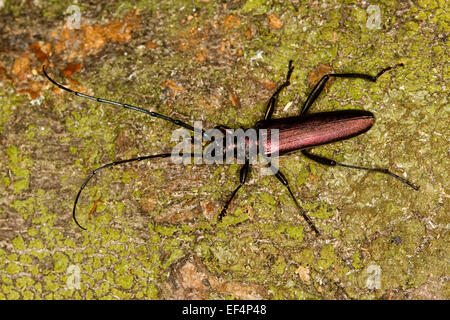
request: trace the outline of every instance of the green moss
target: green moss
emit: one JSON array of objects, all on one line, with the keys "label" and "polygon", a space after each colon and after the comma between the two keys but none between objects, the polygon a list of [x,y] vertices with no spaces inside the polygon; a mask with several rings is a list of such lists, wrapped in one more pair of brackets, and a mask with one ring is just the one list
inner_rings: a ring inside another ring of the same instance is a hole
[{"label": "green moss", "polygon": [[17,253],[11,253],[13,254],[9,254],[7,257],[7,260],[12,261],[17,261],[19,256],[18,255]]},{"label": "green moss", "polygon": [[33,292],[28,290],[27,290],[23,292],[22,293],[22,299],[25,300],[34,300],[35,298],[35,296]]},{"label": "green moss", "polygon": [[363,265],[361,259],[360,254],[357,250],[352,256],[353,262],[352,261],[352,266],[356,269],[361,269]]},{"label": "green moss", "polygon": [[[295,184],[298,186],[304,185],[310,176],[310,173],[306,170],[299,170],[295,177]],[[310,166],[311,168],[314,166]]]},{"label": "green moss", "polygon": [[323,270],[325,270],[329,268],[337,262],[337,258],[336,256],[334,247],[331,245],[324,245],[321,250],[320,253],[320,259],[318,260],[317,267]]},{"label": "green moss", "polygon": [[250,13],[250,12],[255,15],[263,14],[263,13],[267,12],[268,8],[266,5],[268,3],[264,0],[247,0],[240,10],[240,12],[245,13]]},{"label": "green moss", "polygon": [[410,22],[405,23],[405,26],[408,30],[418,32],[419,30],[419,26],[416,22],[412,21],[408,21]]},{"label": "green moss", "polygon": [[395,236],[399,236],[400,245],[405,251],[409,253],[413,253],[417,248],[421,241],[423,236],[425,235],[425,227],[420,221],[416,220],[410,220],[408,221],[404,221],[395,226],[393,234]]},{"label": "green moss", "polygon": [[32,259],[29,255],[24,254],[22,255],[21,255],[19,259],[20,263],[28,265],[32,264],[33,260]]},{"label": "green moss", "polygon": [[131,289],[133,285],[134,281],[134,277],[131,275],[122,275],[124,276],[120,276],[116,277],[115,282],[118,285],[124,289],[127,290]]},{"label": "green moss", "polygon": [[31,197],[25,200],[16,200],[9,206],[13,208],[18,212],[21,213],[24,219],[28,219],[27,218],[34,213],[35,205],[35,198]]},{"label": "green moss", "polygon": [[436,9],[438,5],[437,1],[433,0],[418,0],[417,2],[420,7],[424,8],[429,10]]},{"label": "green moss", "polygon": [[446,281],[448,282],[444,282],[442,286],[443,295],[445,299],[450,299],[450,282]]},{"label": "green moss", "polygon": [[31,278],[27,277],[20,277],[15,280],[15,284],[17,289],[21,290],[27,287],[28,286],[32,286],[34,282]]},{"label": "green moss", "polygon": [[19,180],[14,182],[13,184],[14,194],[19,194],[23,192],[29,188],[29,181],[24,179],[25,180]]},{"label": "green moss", "polygon": [[308,266],[313,266],[315,261],[314,252],[312,249],[305,249],[301,251],[302,252],[292,254],[292,258],[297,262],[303,265]]},{"label": "green moss", "polygon": [[266,192],[261,192],[258,196],[258,198],[262,201],[264,206],[268,209],[269,209],[277,204],[277,202],[274,197],[270,194]]},{"label": "green moss", "polygon": [[175,226],[171,226],[157,225],[156,224],[155,231],[164,236],[171,236],[179,229]]},{"label": "green moss", "polygon": [[356,20],[356,22],[360,24],[365,26],[367,19],[367,15],[365,10],[364,9],[356,7],[351,10],[351,14],[352,18]]},{"label": "green moss", "polygon": [[286,229],[287,234],[293,239],[299,242],[299,243],[302,242],[304,235],[303,230],[303,226],[299,225],[300,226],[287,226]]},{"label": "green moss", "polygon": [[228,227],[232,225],[236,225],[241,223],[249,219],[248,215],[247,214],[243,212],[241,208],[237,208],[233,213],[234,214],[229,214],[225,216],[222,220],[222,226],[224,227]]},{"label": "green moss", "polygon": [[[398,1],[382,0],[382,20],[389,32],[365,29],[367,14],[358,1],[350,0],[339,6],[302,1],[286,6],[281,3],[252,0],[226,4],[227,8],[214,1],[199,4],[189,1],[107,3],[98,17],[120,17],[129,9],[140,8],[143,22],[128,44],[116,43],[105,46],[107,64],[95,64],[96,55],[85,56],[84,70],[72,77],[91,92],[104,97],[148,107],[191,123],[191,119],[202,119],[210,125],[219,123],[250,126],[262,116],[269,96],[274,90],[260,84],[268,80],[279,84],[285,79],[287,60],[294,59],[295,68],[290,86],[280,94],[276,117],[296,115],[308,92],[307,76],[319,64],[331,64],[337,72],[366,72],[374,74],[382,67],[402,60],[407,66],[385,74],[375,83],[337,79],[329,90],[321,95],[311,110],[316,111],[359,108],[372,111],[378,120],[369,132],[344,142],[318,148],[317,153],[349,164],[385,167],[420,184],[420,192],[414,193],[382,175],[335,168],[325,168],[292,154],[281,157],[281,167],[300,203],[322,231],[320,238],[312,236],[285,189],[274,177],[260,178],[254,169],[250,176],[250,183],[240,191],[223,223],[199,217],[176,225],[154,222],[171,204],[173,190],[177,190],[177,201],[197,201],[214,200],[218,208],[234,187],[239,166],[190,166],[178,169],[161,161],[150,162],[148,170],[135,170],[132,165],[105,170],[87,186],[80,203],[85,219],[94,201],[103,196],[88,233],[61,228],[70,220],[71,196],[56,191],[76,192],[76,186],[94,166],[119,158],[133,157],[145,150],[150,154],[170,149],[170,125],[134,113],[48,90],[43,107],[18,108],[29,103],[26,94],[19,97],[10,88],[0,88],[0,130],[8,144],[0,152],[4,175],[1,179],[1,217],[15,209],[20,219],[25,218],[25,241],[16,235],[10,246],[0,250],[0,298],[14,297],[40,299],[173,298],[170,269],[182,258],[193,254],[206,265],[211,276],[223,281],[250,281],[262,286],[265,297],[283,299],[340,298],[337,283],[346,283],[345,290],[350,298],[369,299],[387,297],[392,289],[400,296],[447,274],[445,260],[448,244],[441,233],[449,207],[441,201],[446,180],[445,122],[428,119],[445,119],[443,80],[449,72],[440,62],[446,61],[445,41],[438,37],[448,29],[445,1],[417,2],[403,15],[393,15],[400,9]],[[65,290],[67,275],[64,270],[69,262],[83,266],[81,290]],[[366,257],[381,267],[382,286],[381,290],[367,290]],[[156,193],[158,205],[149,217],[137,214],[138,200],[149,189]],[[301,287],[289,278],[299,265],[309,268],[312,286]],[[51,3],[43,9],[51,21],[65,11],[64,4]],[[148,27],[155,31],[150,40],[163,46],[147,49],[138,36]],[[124,129],[133,145],[116,153],[116,136]],[[273,13],[284,21],[280,31],[271,30],[266,17]],[[174,97],[162,83],[170,79],[185,88]],[[241,20],[240,27],[225,29],[222,23],[231,13]],[[241,107],[232,107],[224,85],[230,86],[242,102]],[[47,180],[46,167],[59,169],[43,191],[34,188]],[[2,130],[13,123],[22,129],[22,136]],[[206,61],[200,62],[193,58],[201,47],[206,47]],[[49,156],[54,136],[62,149]],[[28,9],[22,5],[7,1],[19,13]],[[214,298],[234,298],[216,290]],[[205,108],[194,105],[201,98],[210,106]],[[432,211],[430,223],[418,217]],[[264,59],[249,61],[262,49]],[[5,271],[16,272],[14,265],[24,268],[12,276]],[[444,297],[448,287],[435,290]],[[180,42],[187,42],[188,49],[179,49]],[[10,69],[10,61],[4,60],[2,65]],[[288,110],[283,109],[290,100],[294,102]],[[33,169],[45,169],[34,177]],[[423,171],[431,178],[422,180]],[[332,244],[326,235],[332,233]]]},{"label": "green moss", "polygon": [[272,267],[272,271],[276,274],[278,275],[282,275],[284,272],[286,268],[287,264],[284,258],[283,257],[279,257],[276,261]]},{"label": "green moss", "polygon": [[23,267],[20,265],[16,263],[12,262],[13,263],[8,263],[5,270],[8,274],[12,275],[23,271]]},{"label": "green moss", "polygon": [[12,240],[12,244],[14,249],[19,251],[21,250],[25,250],[26,248],[26,247],[25,243],[23,239],[20,235],[18,236]]},{"label": "green moss", "polygon": [[327,219],[331,218],[334,214],[334,208],[329,208],[327,204],[325,203],[320,203],[319,205],[312,203],[314,204],[303,204],[304,208],[309,212],[310,212],[310,215],[316,218],[323,219]]},{"label": "green moss", "polygon": [[7,299],[10,300],[16,300],[20,299],[20,294],[16,291],[15,290],[11,291],[7,296]]},{"label": "green moss", "polygon": [[34,161],[30,157],[21,155],[17,147],[15,146],[11,146],[6,149],[6,152],[9,158],[9,168],[13,173],[18,180],[13,181],[13,191],[15,195],[21,193],[29,188],[29,179],[31,172],[26,168],[32,167]]},{"label": "green moss", "polygon": [[68,256],[61,252],[57,252],[53,255],[54,271],[58,273],[66,272],[68,267],[69,261]]},{"label": "green moss", "polygon": [[427,13],[422,11],[418,13],[415,17],[415,19],[423,21],[427,19],[428,17]]},{"label": "green moss", "polygon": [[39,239],[31,239],[28,246],[30,248],[43,249],[44,247],[44,246],[43,242]]}]

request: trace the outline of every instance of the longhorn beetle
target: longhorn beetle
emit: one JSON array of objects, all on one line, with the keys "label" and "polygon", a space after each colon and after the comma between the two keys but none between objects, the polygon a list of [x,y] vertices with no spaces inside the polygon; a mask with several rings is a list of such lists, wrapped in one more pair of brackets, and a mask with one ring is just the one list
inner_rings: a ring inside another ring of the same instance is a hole
[{"label": "longhorn beetle", "polygon": [[[386,169],[364,167],[341,163],[327,158],[310,153],[310,149],[317,146],[351,138],[369,130],[375,121],[374,116],[371,112],[360,110],[345,110],[308,114],[309,109],[323,90],[327,82],[331,77],[338,78],[356,78],[374,82],[387,71],[404,65],[402,63],[383,69],[374,76],[368,74],[354,73],[331,73],[323,76],[313,88],[302,107],[299,116],[277,119],[272,119],[272,115],[277,105],[279,95],[282,90],[290,85],[290,80],[294,68],[290,59],[286,80],[277,88],[268,101],[264,118],[255,124],[254,129],[279,130],[279,142],[276,147],[266,144],[266,153],[270,154],[278,151],[279,155],[285,154],[292,151],[300,150],[304,156],[323,165],[344,167],[386,174],[406,184],[416,191],[420,187]],[[144,113],[153,117],[167,121],[194,132],[200,132],[203,137],[208,138],[206,131],[194,127],[186,123],[161,114],[134,106],[88,95],[75,91],[60,84],[51,78],[47,73],[44,64],[43,71],[46,78],[56,86],[77,96],[116,106],[125,108]],[[125,163],[141,161],[149,159],[171,157],[171,152],[115,161],[104,165],[94,170],[83,183],[76,196],[73,209],[73,218],[75,222],[81,229],[86,230],[76,219],[76,207],[81,193],[93,176],[103,169]],[[226,215],[229,206],[239,189],[246,183],[250,167],[250,162],[246,159],[240,170],[239,184],[228,199],[219,215],[219,221]],[[288,181],[282,172],[278,170],[274,174],[279,181],[285,186],[300,213],[317,236],[319,231],[297,201],[289,185]],[[217,126],[226,136],[229,128]],[[192,153],[187,157],[194,157],[199,155]]]}]

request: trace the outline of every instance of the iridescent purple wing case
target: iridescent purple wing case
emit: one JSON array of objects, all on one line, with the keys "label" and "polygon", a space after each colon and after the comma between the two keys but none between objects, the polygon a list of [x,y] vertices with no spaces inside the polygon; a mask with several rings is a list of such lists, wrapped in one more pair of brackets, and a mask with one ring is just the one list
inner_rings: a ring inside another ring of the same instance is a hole
[{"label": "iridescent purple wing case", "polygon": [[[311,114],[301,117],[295,117],[279,119],[274,119],[264,123],[260,123],[258,129],[267,129],[267,131],[262,131],[260,136],[265,137],[262,144],[265,154],[269,155],[277,151],[281,154],[296,150],[305,149],[346,139],[359,135],[369,130],[373,125],[375,120],[374,115],[370,112],[362,110],[341,110],[343,111],[324,112]],[[271,130],[278,129],[278,145],[271,137]]]}]

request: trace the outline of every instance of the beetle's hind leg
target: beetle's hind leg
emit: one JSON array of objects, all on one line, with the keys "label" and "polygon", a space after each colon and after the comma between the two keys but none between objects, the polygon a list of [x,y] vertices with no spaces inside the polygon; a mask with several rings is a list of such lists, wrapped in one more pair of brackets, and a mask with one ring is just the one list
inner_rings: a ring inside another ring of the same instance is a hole
[{"label": "beetle's hind leg", "polygon": [[304,104],[301,110],[300,116],[302,116],[307,113],[307,112],[311,106],[323,90],[326,84],[330,77],[351,78],[357,78],[366,80],[374,82],[383,74],[387,71],[403,65],[403,63],[396,64],[398,65],[388,67],[383,69],[374,76],[366,74],[356,73],[333,73],[326,75],[324,75],[314,87]]},{"label": "beetle's hind leg", "polygon": [[308,158],[316,162],[324,165],[333,166],[340,166],[354,169],[358,169],[386,174],[406,184],[415,190],[419,190],[419,187],[407,180],[393,173],[387,169],[377,168],[371,168],[351,165],[340,163],[334,160],[313,154],[306,150],[302,150],[302,154]]},{"label": "beetle's hind leg", "polygon": [[278,97],[281,91],[285,88],[290,85],[290,79],[294,68],[292,65],[293,61],[291,60],[290,59],[288,66],[288,72],[286,77],[286,81],[280,85],[270,98],[266,108],[265,116],[264,117],[264,121],[270,120],[278,101]]}]

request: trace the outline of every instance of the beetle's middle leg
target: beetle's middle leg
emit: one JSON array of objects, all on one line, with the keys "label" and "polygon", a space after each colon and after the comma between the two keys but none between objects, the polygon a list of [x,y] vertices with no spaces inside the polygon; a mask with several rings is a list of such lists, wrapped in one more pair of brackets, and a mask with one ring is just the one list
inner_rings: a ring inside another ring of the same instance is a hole
[{"label": "beetle's middle leg", "polygon": [[285,88],[290,85],[290,81],[291,75],[294,69],[292,65],[293,61],[291,60],[290,59],[288,66],[288,71],[285,82],[281,84],[273,94],[269,100],[265,114],[264,119],[264,121],[270,120],[278,101],[278,97],[280,92]]},{"label": "beetle's middle leg", "polygon": [[247,179],[249,171],[250,166],[249,161],[246,161],[245,163],[240,170],[240,183],[237,188],[233,191],[230,197],[226,203],[225,204],[218,218],[220,222],[225,215],[226,215],[227,211],[228,208],[237,192],[245,183]]},{"label": "beetle's middle leg", "polygon": [[308,158],[316,162],[324,165],[333,166],[340,166],[355,169],[359,169],[369,171],[382,173],[387,174],[402,182],[406,184],[415,190],[419,190],[419,186],[415,185],[409,181],[393,173],[387,169],[377,168],[371,168],[351,165],[340,163],[334,160],[313,154],[306,150],[302,150],[302,154]]},{"label": "beetle's middle leg", "polygon": [[403,66],[403,63],[400,63],[394,66],[385,68],[381,70],[378,74],[374,76],[366,74],[356,73],[346,73],[336,74],[332,73],[327,75],[324,75],[314,87],[311,93],[310,93],[301,110],[300,116],[305,115],[311,106],[323,90],[326,84],[330,77],[351,78],[357,78],[366,80],[374,82],[383,74],[387,71],[400,66]]}]

